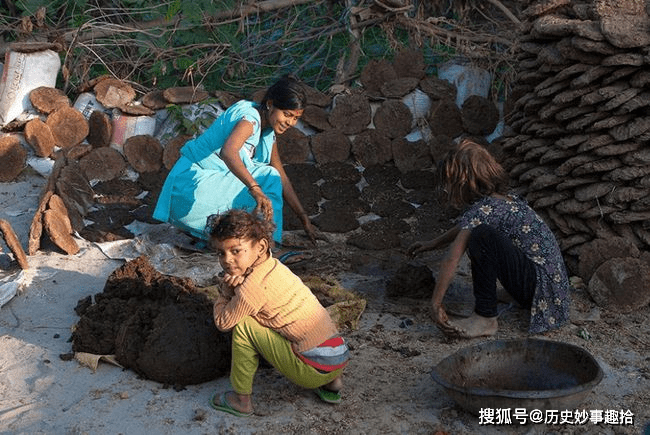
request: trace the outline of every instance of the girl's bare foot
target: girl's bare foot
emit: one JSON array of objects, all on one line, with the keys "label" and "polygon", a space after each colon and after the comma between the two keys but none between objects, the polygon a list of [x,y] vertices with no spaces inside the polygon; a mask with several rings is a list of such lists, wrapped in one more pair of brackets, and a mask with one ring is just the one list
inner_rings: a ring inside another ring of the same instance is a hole
[{"label": "girl's bare foot", "polygon": [[484,317],[474,313],[470,317],[453,321],[450,321],[451,326],[456,329],[456,335],[462,338],[472,338],[484,336],[490,336],[495,334],[498,328],[498,324],[497,317]]}]

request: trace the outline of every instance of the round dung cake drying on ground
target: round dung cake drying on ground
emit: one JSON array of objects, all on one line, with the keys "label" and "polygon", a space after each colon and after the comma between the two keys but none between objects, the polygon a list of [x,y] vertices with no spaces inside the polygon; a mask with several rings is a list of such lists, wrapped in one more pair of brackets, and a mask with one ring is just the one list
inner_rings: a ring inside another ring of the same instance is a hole
[{"label": "round dung cake drying on ground", "polygon": [[305,84],[302,84],[307,101],[307,105],[312,105],[320,107],[327,107],[331,105],[332,99],[330,96],[312,87]]},{"label": "round dung cake drying on ground", "polygon": [[33,149],[36,155],[40,157],[50,157],[55,146],[55,141],[51,130],[48,125],[39,118],[34,118],[26,123],[24,131],[26,141]]},{"label": "round dung cake drying on ground", "polygon": [[399,98],[403,97],[412,91],[417,87],[419,83],[419,79],[412,77],[398,77],[398,78],[390,80],[386,82],[381,86],[380,90],[382,95],[388,98]]},{"label": "round dung cake drying on ground", "polygon": [[123,146],[124,154],[129,164],[138,172],[155,172],[161,169],[162,165],[162,159],[163,149],[158,139],[150,135],[137,135],[128,138]]},{"label": "round dung cake drying on ground", "polygon": [[369,61],[362,71],[361,73],[360,80],[365,90],[369,95],[376,96],[381,95],[381,86],[388,81],[398,77],[392,63],[385,59],[375,60],[374,59]]},{"label": "round dung cake drying on ground", "polygon": [[[370,222],[364,225],[364,232],[353,234],[347,239],[347,244],[363,249],[372,250],[380,250],[388,248],[395,248],[400,246],[400,241],[399,234],[403,232],[398,228],[388,223],[388,219],[383,218],[379,220]],[[400,220],[401,222],[406,223]]]},{"label": "round dung cake drying on ground", "polygon": [[329,122],[328,119],[329,114],[321,107],[314,105],[308,105],[305,109],[301,118],[303,122],[316,129],[322,131],[330,130],[332,127]]},{"label": "round dung cake drying on ground", "polygon": [[123,156],[115,149],[108,147],[103,147],[95,149],[81,159],[79,163],[84,174],[88,180],[108,181],[117,178],[123,174],[126,168],[127,164]]},{"label": "round dung cake drying on ground", "polygon": [[320,191],[323,197],[328,200],[333,200],[339,198],[358,198],[360,195],[360,191],[356,184],[338,180],[329,180],[320,185]]},{"label": "round dung cake drying on ground", "polygon": [[[67,214],[67,208],[64,202],[60,196],[56,194],[52,194],[49,198],[47,205],[47,209],[52,209],[57,211],[63,214]],[[70,227],[70,233],[72,233],[72,227]]]},{"label": "round dung cake drying on ground", "polygon": [[185,144],[193,136],[187,135],[180,135],[170,140],[165,146],[163,150],[162,160],[163,160],[164,167],[170,170],[176,162],[180,156],[180,150]]},{"label": "round dung cake drying on ground", "polygon": [[424,140],[410,141],[404,138],[397,138],[393,140],[391,145],[392,149],[393,158],[398,169],[404,173],[410,171],[428,168],[432,166],[432,161],[429,149],[429,145]]},{"label": "round dung cake drying on ground", "polygon": [[354,94],[344,95],[338,96],[335,100],[335,104],[328,118],[329,122],[332,126],[343,134],[350,135],[357,134],[366,129],[371,121],[371,109],[369,101],[366,95],[358,93]]},{"label": "round dung cake drying on ground", "polygon": [[134,116],[150,116],[155,115],[155,111],[146,106],[139,102],[132,101],[127,103],[123,104],[118,107],[120,110],[126,114]]},{"label": "round dung cake drying on ground", "polygon": [[70,222],[67,216],[54,209],[49,209],[44,212],[44,225],[46,232],[54,244],[60,248],[69,255],[73,255],[79,252],[79,247],[69,230],[71,226]]},{"label": "round dung cake drying on ground", "polygon": [[88,143],[82,143],[75,146],[68,148],[64,150],[64,154],[67,159],[74,160],[79,160],[90,152],[94,148]]},{"label": "round dung cake drying on ground", "polygon": [[394,186],[400,180],[401,174],[397,167],[393,165],[376,164],[365,167],[363,174],[364,179],[372,186],[380,186],[387,185]]},{"label": "round dung cake drying on ground", "polygon": [[166,89],[162,92],[164,97],[169,103],[180,104],[189,104],[202,101],[208,98],[209,94],[204,90],[189,86],[184,87],[175,87]]},{"label": "round dung cake drying on ground", "polygon": [[21,269],[29,269],[29,264],[27,258],[21,244],[16,235],[13,229],[8,221],[0,219],[0,234],[3,238],[7,246],[11,251],[14,255],[14,257]]},{"label": "round dung cake drying on ground", "polygon": [[368,129],[355,136],[352,144],[351,151],[354,156],[364,168],[389,162],[392,158],[392,153],[391,140],[384,133],[374,129]]},{"label": "round dung cake drying on ground", "polygon": [[358,169],[353,164],[342,161],[336,161],[323,164],[320,166],[321,174],[325,181],[331,181],[338,180],[352,183],[356,183],[361,180],[362,176]]},{"label": "round dung cake drying on ground", "polygon": [[113,78],[107,78],[100,81],[94,86],[94,90],[97,100],[106,108],[117,108],[134,100],[136,96],[135,90],[127,83],[121,80]]},{"label": "round dung cake drying on ground", "polygon": [[112,137],[113,125],[109,116],[105,113],[96,109],[91,114],[88,120],[89,128],[89,133],[86,141],[96,148],[109,146]]},{"label": "round dung cake drying on ground", "polygon": [[70,107],[70,100],[63,91],[56,88],[42,86],[32,90],[29,95],[30,101],[35,109],[42,113],[47,114],[51,113],[60,107]]},{"label": "round dung cake drying on ground", "polygon": [[154,90],[145,94],[142,98],[142,104],[150,109],[154,110],[158,110],[163,109],[167,106],[168,102],[164,97],[162,90]]},{"label": "round dung cake drying on ground", "polygon": [[393,67],[398,77],[412,77],[418,79],[418,80],[424,78],[426,66],[422,50],[410,49],[402,49],[396,53],[393,62]]},{"label": "round dung cake drying on ground", "polygon": [[455,146],[450,137],[443,135],[436,135],[431,138],[429,145],[429,150],[434,162],[441,160],[447,152],[451,151]]},{"label": "round dung cake drying on ground", "polygon": [[9,182],[14,180],[18,176],[25,166],[27,156],[27,152],[20,142],[18,138],[14,136],[5,136],[0,138],[0,162],[3,162],[0,166],[0,182]]},{"label": "round dung cake drying on ground", "polygon": [[454,85],[446,80],[433,76],[424,78],[420,81],[419,86],[422,91],[428,95],[431,99],[436,100],[446,99],[454,101],[456,100],[457,90]]},{"label": "round dung cake drying on ground", "polygon": [[373,118],[373,122],[378,132],[391,139],[406,136],[411,130],[413,121],[413,117],[411,111],[405,104],[398,100],[385,100],[377,110]]},{"label": "round dung cake drying on ground", "polygon": [[328,209],[313,218],[313,223],[322,231],[336,233],[345,233],[354,230],[359,227],[359,223],[353,212],[347,209]]},{"label": "round dung cake drying on ground", "polygon": [[476,95],[471,95],[464,102],[462,108],[462,123],[464,128],[469,134],[485,136],[493,132],[497,125],[499,120],[499,112],[495,104],[491,101],[484,97]]},{"label": "round dung cake drying on ground", "polygon": [[291,128],[282,134],[277,136],[277,145],[280,156],[283,163],[302,163],[308,160],[310,152],[309,144],[311,138],[296,128]]},{"label": "round dung cake drying on ground", "polygon": [[218,101],[224,109],[224,110],[228,108],[238,101],[243,99],[242,97],[226,91],[216,90],[214,94]]},{"label": "round dung cake drying on ground", "polygon": [[317,163],[322,164],[333,162],[343,162],[350,156],[351,144],[348,136],[337,129],[319,133],[311,137],[312,152]]},{"label": "round dung cake drying on ground", "polygon": [[72,107],[62,107],[48,116],[46,123],[51,129],[56,145],[62,148],[68,148],[79,144],[88,136],[89,130],[88,122],[82,114],[76,109]]},{"label": "round dung cake drying on ground", "polygon": [[321,170],[317,165],[304,162],[305,163],[289,164],[284,165],[285,172],[294,185],[311,185],[321,179],[323,175]]},{"label": "round dung cake drying on ground", "polygon": [[453,100],[444,98],[437,102],[432,102],[432,106],[430,110],[428,119],[430,129],[434,135],[443,135],[454,138],[463,133],[462,116],[461,111]]}]

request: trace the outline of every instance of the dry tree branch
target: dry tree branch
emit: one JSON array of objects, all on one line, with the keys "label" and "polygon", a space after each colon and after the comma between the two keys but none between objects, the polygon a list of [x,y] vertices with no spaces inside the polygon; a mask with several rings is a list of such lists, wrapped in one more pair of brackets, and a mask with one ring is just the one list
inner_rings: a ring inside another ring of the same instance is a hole
[{"label": "dry tree branch", "polygon": [[513,22],[518,25],[522,22],[502,3],[498,0],[488,0],[488,2],[492,4],[502,11],[506,16],[508,18]]},{"label": "dry tree branch", "polygon": [[502,44],[509,47],[514,43],[509,40],[492,34],[466,35],[459,32],[452,31],[435,26],[428,21],[423,21],[415,20],[411,18],[402,16],[397,16],[395,22],[408,28],[412,28],[429,34],[433,36],[457,40],[457,42],[486,43],[495,43]]}]

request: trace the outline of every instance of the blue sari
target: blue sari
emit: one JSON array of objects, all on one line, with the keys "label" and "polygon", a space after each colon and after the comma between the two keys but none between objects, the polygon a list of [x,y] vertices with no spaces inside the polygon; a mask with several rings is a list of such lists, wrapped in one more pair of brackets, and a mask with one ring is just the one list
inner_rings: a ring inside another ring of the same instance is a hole
[{"label": "blue sari", "polygon": [[200,136],[187,142],[180,151],[180,156],[168,175],[162,189],[153,215],[155,219],[172,224],[196,237],[205,240],[209,239],[205,229],[207,217],[212,214],[222,213],[233,208],[237,208],[252,211],[257,205],[244,184],[229,169],[219,155],[222,147],[237,123],[243,119],[253,123],[253,133],[245,142],[240,151],[242,161],[247,169],[273,204],[273,216],[276,227],[273,237],[275,241],[281,242],[282,232],[282,210],[283,204],[281,178],[277,170],[270,165],[271,154],[275,138],[275,132],[269,128],[261,131],[261,119],[255,103],[248,101],[239,101],[227,110]]}]

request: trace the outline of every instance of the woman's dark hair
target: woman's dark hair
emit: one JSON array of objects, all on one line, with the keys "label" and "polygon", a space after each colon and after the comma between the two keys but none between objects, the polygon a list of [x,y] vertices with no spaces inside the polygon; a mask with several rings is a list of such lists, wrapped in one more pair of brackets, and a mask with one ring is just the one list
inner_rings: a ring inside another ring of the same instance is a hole
[{"label": "woman's dark hair", "polygon": [[261,103],[262,110],[266,110],[268,101],[272,101],[273,106],[281,110],[301,110],[305,108],[306,104],[306,96],[302,84],[292,75],[285,75],[272,85],[268,89]]},{"label": "woman's dark hair", "polygon": [[210,215],[207,219],[206,228],[206,232],[211,239],[222,240],[230,238],[235,238],[249,240],[260,240],[265,239],[269,242],[269,246],[273,246],[273,240],[272,236],[276,225],[271,221],[254,215],[242,209],[232,209],[222,214],[216,214]]},{"label": "woman's dark hair", "polygon": [[494,193],[505,194],[508,189],[508,176],[503,168],[489,152],[485,147],[469,139],[465,139],[453,149],[449,151],[437,165],[436,178],[436,184],[443,200],[447,201],[453,207],[459,209],[474,202],[480,198]]}]

